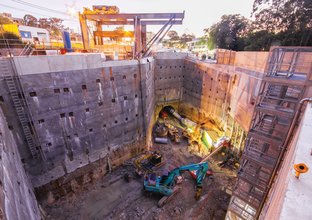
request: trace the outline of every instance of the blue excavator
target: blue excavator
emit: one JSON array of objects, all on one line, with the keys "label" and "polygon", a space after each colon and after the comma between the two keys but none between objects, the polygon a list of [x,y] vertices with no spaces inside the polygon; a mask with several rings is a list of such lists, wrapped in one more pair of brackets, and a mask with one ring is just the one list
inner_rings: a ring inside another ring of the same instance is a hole
[{"label": "blue excavator", "polygon": [[155,192],[164,195],[162,199],[158,201],[158,206],[161,207],[171,199],[175,194],[182,189],[174,185],[181,180],[181,174],[185,171],[189,171],[194,178],[196,182],[196,188],[195,199],[197,200],[200,198],[202,190],[202,183],[205,177],[208,170],[208,161],[196,164],[192,164],[179,167],[176,168],[167,173],[162,174],[164,175],[159,176],[155,173],[150,173],[145,175],[144,180],[144,190],[150,192]]}]

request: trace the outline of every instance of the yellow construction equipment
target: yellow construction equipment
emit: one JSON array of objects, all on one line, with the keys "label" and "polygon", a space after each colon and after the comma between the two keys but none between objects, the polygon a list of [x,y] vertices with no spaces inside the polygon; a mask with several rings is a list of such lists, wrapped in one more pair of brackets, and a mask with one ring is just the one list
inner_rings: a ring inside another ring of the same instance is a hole
[{"label": "yellow construction equipment", "polygon": [[157,168],[165,164],[162,161],[162,156],[159,152],[155,151],[153,152],[148,152],[134,161],[134,164],[136,168],[136,173],[141,176],[146,173],[153,172],[153,169]]},{"label": "yellow construction equipment", "polygon": [[94,5],[92,8],[92,10],[88,8],[84,7],[84,9],[83,14],[87,15],[88,14],[119,14],[119,8],[116,6],[99,5]]}]

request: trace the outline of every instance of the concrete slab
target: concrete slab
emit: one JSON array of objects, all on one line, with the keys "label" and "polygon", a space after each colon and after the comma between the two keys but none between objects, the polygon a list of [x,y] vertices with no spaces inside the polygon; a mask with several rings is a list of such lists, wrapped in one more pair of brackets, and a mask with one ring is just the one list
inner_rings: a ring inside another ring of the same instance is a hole
[{"label": "concrete slab", "polygon": [[[299,137],[295,147],[296,147],[293,157],[293,159],[289,165],[288,163],[289,173],[288,178],[284,184],[287,184],[287,187],[282,209],[281,212],[280,219],[287,220],[296,219],[307,220],[311,219],[312,213],[311,205],[312,203],[312,162],[312,158],[311,153],[312,149],[311,145],[312,127],[312,102],[307,107],[302,123],[302,127],[299,131]],[[293,168],[293,164],[304,163],[311,169],[307,173],[300,175],[299,180],[295,176],[295,172]]]},{"label": "concrete slab", "polygon": [[90,53],[86,54],[78,54],[56,55],[32,56],[19,56],[13,58],[17,69],[17,72],[21,75],[37,74],[41,73],[56,72],[65,71],[78,70],[92,68],[101,68],[104,61],[99,53]]}]

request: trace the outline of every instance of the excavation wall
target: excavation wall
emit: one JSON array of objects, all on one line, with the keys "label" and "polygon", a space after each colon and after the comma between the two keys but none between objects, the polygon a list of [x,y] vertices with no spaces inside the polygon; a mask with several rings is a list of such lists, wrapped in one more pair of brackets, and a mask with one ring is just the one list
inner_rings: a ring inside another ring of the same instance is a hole
[{"label": "excavation wall", "polygon": [[[267,53],[254,53],[236,52],[232,57],[245,60],[244,62],[234,59],[233,60],[234,65],[213,64],[191,59],[186,54],[176,53],[161,53],[157,54],[155,62],[155,82],[156,110],[156,117],[161,108],[166,105],[171,105],[180,111],[180,113],[192,119],[201,123],[205,122],[208,130],[212,128],[211,123],[214,123],[213,127],[217,127],[219,134],[212,131],[210,134],[216,142],[218,136],[225,135],[232,138],[232,142],[240,153],[242,144],[245,134],[249,127],[256,99],[258,95],[259,89],[263,74],[263,70],[266,63]],[[247,56],[249,56],[252,62],[248,63]]]},{"label": "excavation wall", "polygon": [[[254,71],[251,66],[241,66],[213,64],[193,60],[182,53],[158,53],[155,58],[148,58],[138,61],[104,61],[99,54],[77,54],[61,56],[14,57],[16,71],[8,67],[1,72],[0,85],[0,100],[10,128],[15,136],[22,160],[34,186],[43,191],[59,189],[57,194],[61,195],[73,189],[77,186],[94,180],[102,176],[110,169],[151,146],[153,125],[159,111],[164,105],[172,105],[182,114],[196,121],[213,123],[222,134],[217,135],[227,135],[231,138],[239,153],[245,133],[249,126],[262,75],[260,71]],[[38,139],[38,145],[36,149],[40,159],[33,159],[23,137],[21,130],[6,83],[6,77],[15,73],[19,74],[25,97],[29,106]],[[10,66],[7,59],[1,59],[2,67]]]},{"label": "excavation wall", "polygon": [[[140,61],[104,62],[99,54],[90,54],[86,55],[52,56],[22,57],[16,57],[14,60],[32,116],[39,142],[37,150],[42,160],[31,160],[29,156],[29,150],[25,147],[20,151],[27,163],[27,168],[32,177],[32,181],[35,187],[43,185],[71,173],[76,170],[98,161],[100,169],[99,173],[105,173],[108,163],[113,167],[118,165],[141,150],[146,148],[151,141],[151,131],[146,138],[146,131],[151,129],[154,101],[153,58],[145,59]],[[1,96],[9,100],[9,94],[4,92]]]},{"label": "excavation wall", "polygon": [[12,131],[8,129],[7,122],[5,118],[1,109],[0,110],[0,189],[0,219],[16,220],[17,219],[41,219],[39,210],[37,202],[34,194],[32,185],[29,180],[26,174],[20,158],[15,139]]},{"label": "excavation wall", "polygon": [[237,66],[210,64],[198,61],[186,60],[185,63],[185,74],[183,100],[184,105],[189,105],[196,108],[186,108],[186,111],[192,111],[187,114],[191,114],[200,118],[210,117],[219,122],[221,125],[226,126],[228,117],[230,117],[236,121],[244,130],[248,130],[254,106],[259,90],[260,83],[262,79],[262,73],[247,69]]}]

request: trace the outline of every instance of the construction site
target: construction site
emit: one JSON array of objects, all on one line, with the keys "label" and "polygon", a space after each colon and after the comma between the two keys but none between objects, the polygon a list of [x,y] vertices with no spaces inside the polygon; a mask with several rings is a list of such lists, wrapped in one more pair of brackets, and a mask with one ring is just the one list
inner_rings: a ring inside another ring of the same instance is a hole
[{"label": "construction site", "polygon": [[[79,16],[84,50],[73,52],[69,40],[64,40],[66,53],[49,55],[43,48],[35,50],[27,45],[17,50],[2,47],[2,52],[10,55],[0,57],[0,219],[188,219],[238,220],[267,219],[311,219],[312,212],[309,208],[312,196],[311,183],[312,148],[310,141],[312,132],[312,47],[271,47],[270,51],[243,51],[217,50],[216,61],[208,62],[197,59],[187,53],[170,51],[157,51],[156,47],[172,26],[182,24],[186,13],[120,13],[117,7],[96,6],[91,9],[85,9]],[[134,47],[124,44],[114,45],[105,43],[105,38],[112,37],[130,37]],[[112,31],[102,30],[103,25],[133,25],[133,31]],[[146,35],[146,27],[150,25],[160,25],[160,31],[148,41]]]}]

